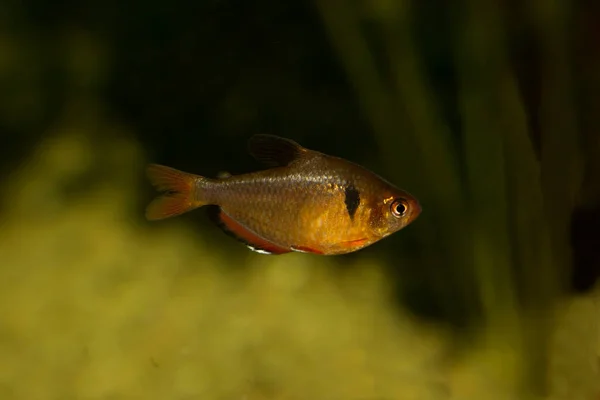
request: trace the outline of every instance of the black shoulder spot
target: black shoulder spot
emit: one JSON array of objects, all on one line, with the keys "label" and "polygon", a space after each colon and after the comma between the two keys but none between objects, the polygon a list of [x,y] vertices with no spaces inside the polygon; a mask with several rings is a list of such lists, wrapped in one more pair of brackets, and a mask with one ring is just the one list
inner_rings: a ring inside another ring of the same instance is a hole
[{"label": "black shoulder spot", "polygon": [[349,215],[352,220],[359,206],[360,202],[360,195],[358,190],[352,185],[345,186],[345,204]]}]

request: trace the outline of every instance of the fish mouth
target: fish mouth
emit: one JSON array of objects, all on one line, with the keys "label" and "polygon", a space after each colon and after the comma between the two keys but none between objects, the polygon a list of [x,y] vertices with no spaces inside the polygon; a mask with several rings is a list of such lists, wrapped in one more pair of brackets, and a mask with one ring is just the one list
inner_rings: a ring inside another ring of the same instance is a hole
[{"label": "fish mouth", "polygon": [[420,214],[421,214],[422,210],[422,208],[418,200],[414,199],[411,199],[410,204],[411,202],[411,208],[410,206],[411,211],[408,219],[408,223],[410,223],[417,219]]}]

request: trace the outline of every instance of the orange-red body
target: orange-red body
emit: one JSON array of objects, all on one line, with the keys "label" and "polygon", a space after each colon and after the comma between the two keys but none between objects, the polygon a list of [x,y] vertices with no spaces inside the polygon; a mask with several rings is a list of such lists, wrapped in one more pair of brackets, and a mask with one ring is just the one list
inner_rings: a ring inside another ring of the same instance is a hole
[{"label": "orange-red body", "polygon": [[403,228],[417,218],[421,211],[418,201],[408,193],[399,189],[370,171],[354,163],[307,149],[290,140],[268,135],[255,135],[249,142],[250,151],[257,159],[274,167],[263,171],[215,179],[211,179],[178,171],[171,168],[155,165],[149,167],[149,177],[157,189],[168,192],[155,200],[148,208],[146,216],[152,220],[173,216],[204,205],[216,205],[220,208],[212,217],[226,231],[244,242],[252,249],[263,253],[276,254],[298,251],[329,255],[348,253],[365,247]]}]

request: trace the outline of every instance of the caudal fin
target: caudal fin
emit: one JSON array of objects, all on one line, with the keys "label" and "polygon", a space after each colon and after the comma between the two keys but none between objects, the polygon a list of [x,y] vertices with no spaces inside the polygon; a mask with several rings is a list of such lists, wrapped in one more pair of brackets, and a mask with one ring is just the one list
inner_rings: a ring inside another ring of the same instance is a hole
[{"label": "caudal fin", "polygon": [[155,164],[150,164],[147,168],[147,176],[153,186],[158,190],[165,193],[155,198],[148,206],[145,213],[147,220],[159,220],[179,215],[204,205],[197,197],[196,190],[198,180],[204,179],[202,177],[177,170],[173,168]]}]

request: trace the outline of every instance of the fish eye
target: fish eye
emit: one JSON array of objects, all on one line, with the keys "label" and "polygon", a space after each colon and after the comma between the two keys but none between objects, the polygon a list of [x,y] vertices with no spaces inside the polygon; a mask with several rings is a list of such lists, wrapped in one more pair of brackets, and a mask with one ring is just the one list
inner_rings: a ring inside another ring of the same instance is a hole
[{"label": "fish eye", "polygon": [[391,211],[394,216],[398,218],[399,218],[405,215],[408,209],[408,204],[406,200],[404,199],[397,199],[392,202],[391,207]]}]

